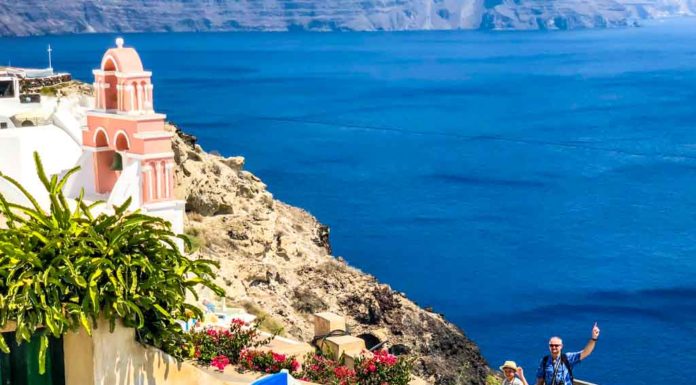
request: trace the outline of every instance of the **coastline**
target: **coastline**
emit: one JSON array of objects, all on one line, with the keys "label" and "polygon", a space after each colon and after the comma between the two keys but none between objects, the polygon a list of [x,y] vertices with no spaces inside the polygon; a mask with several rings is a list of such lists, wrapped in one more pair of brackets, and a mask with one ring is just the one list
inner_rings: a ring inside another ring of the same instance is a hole
[{"label": "coastline", "polygon": [[369,335],[416,357],[415,373],[433,384],[486,384],[491,372],[477,345],[469,339],[460,328],[449,322],[441,315],[422,309],[403,294],[395,291],[372,276],[348,265],[343,259],[332,257],[328,235],[329,230],[308,212],[274,199],[261,180],[243,168],[244,159],[240,157],[227,158],[207,153],[197,144],[195,138],[176,128],[174,147],[181,198],[187,201],[186,233],[199,245],[197,256],[216,260],[221,264],[218,281],[227,291],[228,300],[252,310],[261,311],[279,325],[285,325],[286,335],[306,341],[312,338],[311,314],[322,310],[346,315],[351,335]]}]

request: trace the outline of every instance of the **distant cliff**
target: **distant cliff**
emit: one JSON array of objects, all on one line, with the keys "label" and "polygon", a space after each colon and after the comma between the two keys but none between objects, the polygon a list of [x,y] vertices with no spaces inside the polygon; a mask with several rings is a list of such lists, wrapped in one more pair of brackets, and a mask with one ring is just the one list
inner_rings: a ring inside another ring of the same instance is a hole
[{"label": "distant cliff", "polygon": [[230,31],[272,31],[305,30],[319,31],[350,30],[370,31],[379,30],[486,29],[570,29],[634,25],[641,20],[675,16],[691,16],[696,14],[696,0],[77,0],[65,1],[43,0],[0,1],[0,35],[7,36],[99,32]]}]

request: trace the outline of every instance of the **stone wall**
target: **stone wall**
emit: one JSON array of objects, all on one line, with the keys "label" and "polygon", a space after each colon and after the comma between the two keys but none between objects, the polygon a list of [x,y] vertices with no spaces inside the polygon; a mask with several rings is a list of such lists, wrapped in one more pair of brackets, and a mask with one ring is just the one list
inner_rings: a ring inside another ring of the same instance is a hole
[{"label": "stone wall", "polygon": [[70,74],[58,74],[53,76],[38,78],[26,78],[20,80],[20,87],[22,93],[32,93],[37,91],[44,87],[54,86],[63,83],[69,82],[73,79]]},{"label": "stone wall", "polygon": [[81,330],[64,335],[65,385],[230,385],[229,382],[215,377],[212,373],[205,371],[189,362],[178,362],[172,357],[157,349],[136,342],[134,330],[117,324],[113,333],[109,331],[108,321],[100,320],[91,337]]}]

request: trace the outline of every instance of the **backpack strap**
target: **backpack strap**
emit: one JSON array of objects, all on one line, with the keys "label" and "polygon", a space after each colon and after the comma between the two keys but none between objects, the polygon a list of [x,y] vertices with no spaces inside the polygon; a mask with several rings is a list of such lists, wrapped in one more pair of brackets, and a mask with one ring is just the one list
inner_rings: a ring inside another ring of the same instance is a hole
[{"label": "backpack strap", "polygon": [[547,355],[543,357],[541,365],[543,376],[544,374],[544,385],[545,383],[546,377],[545,373],[546,367],[551,356]]},{"label": "backpack strap", "polygon": [[562,353],[561,356],[562,363],[565,365],[568,371],[570,377],[571,383],[575,380],[574,379],[572,368],[572,365],[570,365],[567,355],[564,353]]},{"label": "backpack strap", "polygon": [[[562,352],[561,357],[561,361],[568,371],[570,377],[571,383],[575,380],[574,379],[572,365],[570,365],[569,361],[566,354]],[[542,370],[546,370],[545,369],[551,356],[547,355],[543,357],[541,367],[542,365]],[[544,376],[544,380],[545,382],[545,378]]]}]

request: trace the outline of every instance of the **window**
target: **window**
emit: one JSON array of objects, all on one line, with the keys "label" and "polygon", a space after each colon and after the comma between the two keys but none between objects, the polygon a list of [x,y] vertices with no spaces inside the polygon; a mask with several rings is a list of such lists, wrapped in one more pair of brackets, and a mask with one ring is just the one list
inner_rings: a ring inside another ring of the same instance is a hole
[{"label": "window", "polygon": [[7,122],[0,122],[0,129],[4,129],[8,128],[8,126]]},{"label": "window", "polygon": [[0,98],[11,98],[15,96],[14,87],[14,82],[11,80],[2,80],[4,81],[0,81]]}]

